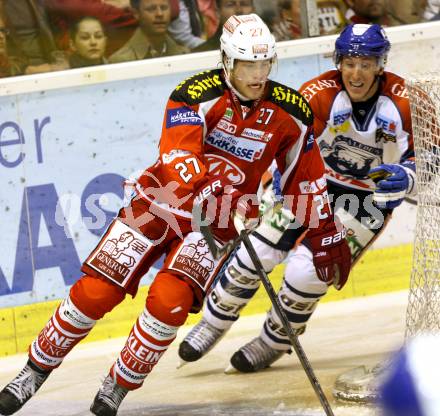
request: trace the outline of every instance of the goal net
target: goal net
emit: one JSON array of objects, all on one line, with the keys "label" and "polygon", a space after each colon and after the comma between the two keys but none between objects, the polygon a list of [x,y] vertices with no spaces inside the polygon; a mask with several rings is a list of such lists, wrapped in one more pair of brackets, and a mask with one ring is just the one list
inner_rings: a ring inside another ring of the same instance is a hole
[{"label": "goal net", "polygon": [[413,264],[411,278],[406,320],[406,337],[412,337],[422,332],[438,332],[440,328],[440,145],[439,127],[440,103],[440,79],[438,75],[431,74],[425,76],[415,77],[407,81],[407,85],[410,101],[413,132],[416,157],[418,200],[416,226],[413,255]]},{"label": "goal net", "polygon": [[[413,265],[411,275],[407,310],[405,335],[407,339],[422,333],[438,333],[440,329],[440,126],[440,77],[435,74],[428,74],[423,76],[416,76],[406,82],[410,102],[413,133],[416,159],[417,179],[417,209],[416,228],[413,253]],[[350,402],[373,403],[377,398],[377,389],[386,373],[389,361],[385,361],[373,367],[359,366],[340,375],[335,382],[333,393],[337,399]]]}]

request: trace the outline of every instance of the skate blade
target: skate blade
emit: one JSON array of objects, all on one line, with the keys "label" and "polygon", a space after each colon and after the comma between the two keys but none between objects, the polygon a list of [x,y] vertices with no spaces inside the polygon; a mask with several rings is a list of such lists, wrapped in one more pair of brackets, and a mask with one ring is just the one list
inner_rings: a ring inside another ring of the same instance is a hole
[{"label": "skate blade", "polygon": [[180,369],[181,368],[188,364],[189,364],[189,362],[182,359],[179,359],[179,362],[177,364],[176,369]]},{"label": "skate blade", "polygon": [[224,373],[227,374],[233,374],[238,373],[238,371],[234,366],[233,368],[232,364],[230,364],[225,368]]}]

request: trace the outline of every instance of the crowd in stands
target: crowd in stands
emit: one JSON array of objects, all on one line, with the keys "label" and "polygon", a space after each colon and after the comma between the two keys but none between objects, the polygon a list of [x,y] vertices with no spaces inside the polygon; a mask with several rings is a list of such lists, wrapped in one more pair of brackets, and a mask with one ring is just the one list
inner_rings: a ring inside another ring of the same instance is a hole
[{"label": "crowd in stands", "polygon": [[[302,38],[300,0],[0,0],[0,77],[31,74],[110,63],[115,63],[218,49],[222,25],[232,14],[246,14],[254,12],[260,15],[271,28],[278,41]],[[321,35],[339,33],[347,23],[379,23],[384,26],[393,26],[440,19],[440,0],[316,0]]]}]

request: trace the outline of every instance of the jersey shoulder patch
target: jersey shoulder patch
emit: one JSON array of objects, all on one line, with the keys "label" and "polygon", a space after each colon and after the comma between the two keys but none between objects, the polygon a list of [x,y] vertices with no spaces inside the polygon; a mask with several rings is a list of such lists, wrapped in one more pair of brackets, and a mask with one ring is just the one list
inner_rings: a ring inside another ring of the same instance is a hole
[{"label": "jersey shoulder patch", "polygon": [[284,110],[291,115],[300,120],[307,126],[312,125],[313,121],[313,113],[306,99],[296,90],[274,81],[269,81],[268,95],[267,99],[283,109]]},{"label": "jersey shoulder patch", "polygon": [[170,97],[173,101],[184,102],[190,105],[193,105],[212,100],[223,95],[225,88],[225,83],[221,75],[221,70],[208,70],[196,74],[186,79],[179,84],[172,93]]}]

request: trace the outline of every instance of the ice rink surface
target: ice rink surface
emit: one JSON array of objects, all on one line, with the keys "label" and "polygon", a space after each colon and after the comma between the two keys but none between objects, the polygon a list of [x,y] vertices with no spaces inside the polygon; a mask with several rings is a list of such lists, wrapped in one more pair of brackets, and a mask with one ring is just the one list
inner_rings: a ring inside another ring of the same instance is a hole
[{"label": "ice rink surface", "polygon": [[[256,315],[240,319],[226,336],[208,355],[197,362],[175,369],[178,362],[177,349],[180,341],[190,328],[184,326],[180,331],[178,337],[141,388],[128,394],[122,404],[118,415],[123,416],[276,416],[318,416],[324,413],[304,372],[295,355],[286,355],[270,368],[255,374],[238,374],[227,375],[223,373],[233,352],[258,334],[265,315]],[[299,338],[331,405],[336,416],[371,416],[380,414],[374,407],[349,406],[335,402],[331,394],[335,378],[345,371],[361,365],[373,365],[401,346],[404,333],[407,292],[397,292],[319,305],[304,335]],[[112,340],[89,343],[78,346],[65,360],[62,366],[53,373],[34,398],[16,415],[21,416],[77,416],[90,415],[88,409],[103,378],[125,342],[124,337]],[[0,383],[2,387],[14,377],[27,360],[25,354],[0,359]]]}]

